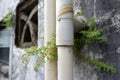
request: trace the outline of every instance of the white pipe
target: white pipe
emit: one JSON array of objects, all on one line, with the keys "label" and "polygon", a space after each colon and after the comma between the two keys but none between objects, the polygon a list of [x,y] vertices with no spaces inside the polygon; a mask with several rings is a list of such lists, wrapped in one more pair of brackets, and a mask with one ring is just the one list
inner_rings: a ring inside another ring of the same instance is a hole
[{"label": "white pipe", "polygon": [[45,80],[57,80],[57,61],[52,61],[46,60],[45,63]]},{"label": "white pipe", "polygon": [[85,17],[81,15],[81,10],[75,10],[73,18],[74,28],[74,32],[80,32],[80,30],[84,28],[84,27],[83,23],[87,20],[86,19]]},{"label": "white pipe", "polygon": [[73,55],[72,47],[74,43],[73,42],[74,38],[73,40],[74,36],[73,38],[73,11],[72,0],[56,0],[56,20],[57,18],[56,24],[57,22],[56,31],[56,44],[58,47],[58,80],[73,80],[73,67],[72,69],[73,65],[71,64],[73,64],[73,60],[72,56],[73,58],[72,53]]},{"label": "white pipe", "polygon": [[46,46],[47,42],[51,41],[52,37],[51,39],[52,35],[52,33],[55,33],[56,19],[55,14],[56,16],[56,9],[55,11],[56,7],[55,5],[56,1],[57,0],[47,0],[43,1],[45,2],[45,44]]},{"label": "white pipe", "polygon": [[57,21],[56,28],[56,44],[59,45],[71,45],[69,46],[73,45],[73,11],[72,0],[56,0],[56,17]]},{"label": "white pipe", "polygon": [[73,54],[72,47],[58,47],[58,80],[73,80],[73,62],[72,64],[73,60]]},{"label": "white pipe", "polygon": [[[55,10],[56,6],[55,3],[56,5],[56,0],[46,0],[44,1],[45,3],[45,47],[50,40],[51,42],[52,37],[51,39],[52,35],[52,33],[55,33],[56,19],[55,14],[56,16],[56,10],[55,12],[56,8]],[[46,59],[45,60],[45,80],[57,80],[57,61],[50,61]]]}]

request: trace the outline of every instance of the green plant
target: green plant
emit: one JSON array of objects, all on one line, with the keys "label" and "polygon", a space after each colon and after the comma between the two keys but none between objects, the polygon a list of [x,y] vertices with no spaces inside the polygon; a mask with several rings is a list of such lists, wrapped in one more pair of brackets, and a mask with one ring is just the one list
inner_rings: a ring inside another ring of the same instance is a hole
[{"label": "green plant", "polygon": [[[74,39],[74,44],[73,49],[75,54],[77,55],[82,59],[90,64],[91,64],[99,68],[101,68],[107,71],[115,72],[116,70],[116,68],[107,64],[106,63],[95,60],[92,59],[82,54],[79,54],[79,49],[81,49],[83,45],[93,42],[102,42],[106,41],[106,38],[101,35],[102,33],[102,31],[96,29],[96,24],[95,19],[91,18],[92,19],[88,19],[84,24],[84,27],[89,26],[89,27],[86,31],[86,28],[85,28],[81,31],[79,33],[75,33],[74,36],[75,36]],[[34,68],[35,70],[35,72],[44,60],[46,57],[49,60],[57,60],[57,48],[55,42],[56,42],[55,33],[52,37],[52,39],[50,43],[49,41],[45,47],[38,48],[38,49],[35,47],[33,47],[26,49],[26,52],[24,56],[23,54],[22,60],[26,62],[27,60],[28,62],[30,58],[28,58],[32,55],[36,55],[34,54],[40,55],[40,57],[36,64]]]},{"label": "green plant", "polygon": [[34,65],[34,70],[37,71],[38,67],[41,65],[45,58],[46,58],[51,61],[56,60],[57,60],[57,52],[56,41],[55,34],[53,34],[51,42],[48,42],[47,45],[40,48],[33,47],[26,49],[26,51],[24,52],[27,52],[23,55],[22,60],[24,64],[24,60],[25,62],[28,61],[29,56],[33,55],[38,54],[40,57],[35,66]]},{"label": "green plant", "polygon": [[3,22],[4,24],[3,25],[7,27],[11,27],[13,23],[13,14],[11,12],[9,13],[3,18]]},{"label": "green plant", "polygon": [[96,19],[92,17],[92,18],[87,19],[83,24],[84,24],[84,28],[85,27],[89,26],[90,27],[89,30],[95,30],[96,28]]},{"label": "green plant", "polygon": [[81,59],[94,66],[97,68],[103,69],[104,71],[111,72],[116,72],[116,68],[113,66],[111,66],[103,62],[92,59],[82,54],[80,54],[76,53],[76,55],[80,57]]},{"label": "green plant", "polygon": [[116,70],[116,68],[107,64],[106,63],[95,60],[93,60],[90,58],[82,54],[78,54],[80,53],[78,52],[81,47],[82,49],[82,47],[84,44],[93,43],[103,42],[106,41],[106,38],[101,35],[102,33],[102,31],[96,29],[96,22],[94,18],[92,18],[88,19],[84,24],[84,27],[88,27],[89,25],[89,29],[86,30],[86,28],[82,28],[84,29],[78,33],[75,33],[74,39],[75,37],[74,42],[74,48],[73,46],[74,51],[76,54],[77,55],[82,59],[90,64],[91,64],[99,68],[101,68],[107,71],[115,72]]}]

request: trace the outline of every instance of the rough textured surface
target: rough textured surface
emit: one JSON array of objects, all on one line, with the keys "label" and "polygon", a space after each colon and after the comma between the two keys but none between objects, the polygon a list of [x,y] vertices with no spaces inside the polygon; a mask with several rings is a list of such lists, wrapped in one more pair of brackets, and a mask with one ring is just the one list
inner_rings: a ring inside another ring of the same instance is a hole
[{"label": "rough textured surface", "polygon": [[[0,0],[0,21],[11,11],[15,9],[14,7],[15,7],[18,1],[19,0]],[[8,48],[9,47],[10,41],[9,39],[11,35],[10,33],[11,29],[5,29],[3,33],[3,31],[0,31],[0,38],[1,36],[0,40],[0,44],[1,50],[0,51],[4,51],[5,49],[4,49],[1,47]],[[0,80],[8,80],[8,76],[9,68],[8,69],[9,65],[6,65],[0,62]],[[8,57],[4,57],[4,60],[5,58],[8,62]],[[8,52],[9,49],[6,49],[6,52]],[[2,52],[0,52],[1,54],[2,55],[3,55]]]},{"label": "rough textured surface", "polygon": [[100,0],[102,1],[97,0],[96,3],[96,16],[99,21],[98,26],[99,29],[103,30],[103,34],[107,37],[108,41],[103,44],[102,44],[99,46],[102,52],[103,57],[104,56],[102,60],[103,61],[104,61],[109,64],[115,66],[117,68],[117,72],[115,73],[108,73],[101,71],[101,73],[98,73],[99,79],[100,80],[120,80],[120,62],[119,64],[120,58],[120,54],[119,56],[120,50],[119,52],[120,48],[120,13],[119,15],[120,11],[120,0],[116,0],[112,1],[112,0],[107,1],[105,0]]},{"label": "rough textured surface", "polygon": [[[5,16],[11,11],[15,10],[15,7],[19,0],[0,0],[0,22],[4,16]],[[4,14],[3,15],[3,13],[4,13]]]},{"label": "rough textured surface", "polygon": [[8,64],[7,64],[0,62],[0,80],[8,80],[8,76],[9,68]]},{"label": "rough textured surface", "polygon": [[27,66],[24,64],[23,64],[21,59],[24,52],[24,51],[25,50],[21,49],[14,47],[12,57],[13,57],[12,60],[11,64],[12,62],[11,66],[12,64],[11,69],[12,70],[11,73],[10,77],[11,79],[9,80],[35,80],[33,79],[39,80],[43,80],[43,68],[42,67],[38,69],[40,70],[36,71],[38,72],[34,71],[34,66],[38,58],[38,56],[32,56],[30,59],[29,64],[28,62]]},{"label": "rough textured surface", "polygon": [[120,58],[119,52],[120,54],[120,14],[119,16],[120,10],[119,11],[120,5],[120,0],[108,0],[110,1],[102,0],[74,0],[74,10],[80,9],[84,11],[85,11],[85,13],[84,15],[86,18],[93,17],[97,19],[97,28],[103,31],[103,35],[107,38],[107,41],[101,44],[93,44],[85,45],[82,50],[81,53],[85,54],[86,55],[91,57],[91,58],[99,60],[107,63],[111,65],[116,67],[117,68],[117,72],[115,73],[108,72],[101,70],[97,69],[97,70],[92,66],[89,65],[83,61],[75,57],[74,71],[75,73],[75,80],[120,80],[120,62],[119,64],[120,59],[119,56]]},{"label": "rough textured surface", "polygon": [[[117,72],[116,73],[106,72],[102,70],[98,69],[95,69],[94,66],[90,65],[86,62],[80,59],[80,57],[74,55],[74,65],[73,63],[74,69],[74,80],[120,80],[120,62],[119,64],[120,58],[120,36],[120,17],[119,12],[120,14],[119,6],[120,0],[108,0],[110,1],[104,0],[73,0],[74,7],[74,11],[77,10],[81,9],[82,10],[85,12],[84,15],[87,18],[93,17],[97,19],[97,28],[102,30],[105,37],[107,37],[107,41],[101,44],[92,44],[84,45],[82,49],[81,48],[81,53],[94,59],[98,60],[103,61],[117,68]],[[38,56],[33,56],[30,61],[27,69],[21,62],[21,57],[25,50],[14,47],[13,48],[11,51],[11,68],[10,73],[11,71],[11,76],[10,80],[44,80],[43,77],[44,73],[43,67],[39,68],[39,70],[38,72],[34,72],[32,64],[33,66]],[[39,12],[38,16],[39,21],[38,34],[38,45],[39,47],[43,46],[44,41],[40,38],[43,37],[44,29],[44,18],[43,14],[44,10],[43,6],[44,6],[43,0],[39,0]]]},{"label": "rough textured surface", "polygon": [[[24,50],[24,49],[19,48],[15,47],[14,42],[14,33],[13,31],[13,36],[12,41],[13,39],[11,46],[10,62],[10,75],[9,80],[44,80],[44,68],[42,67],[39,68],[37,72],[35,71],[34,70],[34,66],[39,57],[36,55],[32,56],[30,59],[29,63],[28,63],[26,68],[25,64],[22,63],[22,59],[21,59],[24,53],[25,53]],[[39,13],[38,17],[39,21],[38,28],[38,36],[39,34],[38,41],[38,45],[39,47],[43,46],[43,38],[42,40],[40,36],[43,36],[44,28],[44,19],[43,19],[44,17],[43,12],[44,14],[43,4],[44,6],[43,0],[40,0],[39,2],[39,6],[38,13]]]}]

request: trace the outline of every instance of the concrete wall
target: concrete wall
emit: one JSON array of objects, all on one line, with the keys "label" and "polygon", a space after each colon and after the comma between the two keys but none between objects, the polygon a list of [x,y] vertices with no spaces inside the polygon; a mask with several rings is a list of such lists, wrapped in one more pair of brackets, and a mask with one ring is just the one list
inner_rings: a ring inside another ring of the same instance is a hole
[{"label": "concrete wall", "polygon": [[[8,64],[3,64],[5,61],[5,63],[9,63],[8,60],[9,62],[8,56],[9,58],[9,49],[10,45],[8,44],[10,44],[11,30],[12,29],[5,29],[1,31],[0,32],[0,57],[1,55],[0,59],[1,57],[0,61],[3,61],[1,62],[0,63],[0,80],[8,80],[8,71],[9,69],[8,66],[9,68]],[[16,8],[14,8],[19,0],[0,0],[0,22],[4,17],[5,16],[9,13],[9,12],[14,10]]]},{"label": "concrete wall", "polygon": [[[97,18],[97,28],[103,31],[103,35],[107,38],[107,41],[103,43],[99,44],[92,44],[84,45],[82,51],[81,49],[81,53],[90,57],[97,60],[103,61],[117,68],[117,72],[115,73],[108,72],[104,71],[101,69],[95,69],[94,66],[90,65],[86,62],[80,59],[81,58],[74,55],[74,65],[73,63],[74,69],[74,80],[120,80],[120,62],[119,64],[120,58],[120,36],[120,17],[119,12],[120,14],[119,6],[120,0],[98,0],[73,0],[74,7],[74,11],[80,9],[85,11],[85,12],[84,16],[87,18],[93,17]],[[36,72],[33,70],[33,66],[38,58],[38,56],[33,56],[28,64],[28,68],[25,67],[21,62],[21,56],[23,55],[24,51],[24,49],[16,48],[13,41],[13,45],[11,45],[10,67],[10,80],[44,80],[44,66],[40,67],[38,72]],[[38,45],[39,47],[43,46],[43,40],[40,38],[43,37],[44,29],[44,5],[43,0],[39,0],[39,11],[38,18],[39,22],[38,33]],[[14,33],[13,35],[13,40],[14,38]]]},{"label": "concrete wall", "polygon": [[85,11],[85,13],[84,15],[86,18],[93,17],[97,19],[97,28],[103,31],[103,35],[107,38],[107,41],[103,43],[99,44],[95,44],[95,43],[87,45],[85,45],[81,51],[81,53],[86,55],[92,58],[93,59],[99,60],[116,67],[117,68],[117,72],[115,73],[107,72],[103,70],[95,69],[94,66],[89,65],[85,62],[81,60],[77,57],[75,57],[74,70],[75,75],[74,73],[75,80],[120,80],[120,61],[120,54],[119,56],[120,50],[120,4],[120,0],[108,0],[110,1],[104,0],[74,0],[74,10],[81,9],[84,11]]},{"label": "concrete wall", "polygon": [[[26,68],[25,64],[23,64],[21,59],[24,53],[24,49],[18,48],[15,46],[14,41],[14,36],[15,38],[14,33],[14,32],[13,30],[12,37],[11,45],[10,62],[10,69],[9,73],[10,72],[9,76],[9,80],[44,80],[44,68],[43,66],[39,68],[37,72],[35,71],[34,70],[34,66],[39,57],[37,56],[36,55],[31,57],[29,62]],[[38,28],[38,47],[44,46],[43,45],[43,39],[41,39],[41,36],[43,36],[44,28],[43,30],[44,26],[44,18],[43,20],[44,16],[44,4],[43,0],[39,0],[38,13],[39,13],[38,17],[39,21]]]},{"label": "concrete wall", "polygon": [[0,0],[0,22],[4,16],[5,16],[11,11],[15,10],[15,8],[19,0]]}]

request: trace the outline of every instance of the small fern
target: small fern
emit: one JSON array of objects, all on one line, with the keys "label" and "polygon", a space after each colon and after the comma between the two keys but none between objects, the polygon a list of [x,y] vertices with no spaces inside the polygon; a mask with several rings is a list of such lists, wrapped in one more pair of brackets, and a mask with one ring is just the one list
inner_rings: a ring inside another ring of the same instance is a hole
[{"label": "small fern", "polygon": [[90,18],[83,23],[84,27],[89,27],[90,30],[95,30],[96,28],[96,19],[94,18]]},{"label": "small fern", "polygon": [[84,44],[86,44],[96,42],[103,42],[107,40],[106,38],[101,35],[102,33],[102,31],[96,29],[96,22],[94,18],[92,18],[88,19],[85,23],[84,21],[84,27],[88,27],[89,25],[89,29],[87,30],[84,29],[78,33],[75,33],[74,39],[75,37],[74,41],[74,45],[73,50],[74,48],[74,53],[76,53],[76,55],[77,55],[82,59],[90,64],[91,64],[97,67],[107,71],[115,72],[116,70],[116,68],[107,64],[103,62],[98,61],[90,59],[90,58],[81,54],[79,54],[79,49],[81,49]]},{"label": "small fern", "polygon": [[3,25],[7,27],[11,27],[13,24],[13,15],[10,11],[10,13],[6,15],[3,19],[3,23],[5,23]]},{"label": "small fern", "polygon": [[84,36],[82,37],[86,39],[83,39],[87,41],[85,42],[102,42],[106,41],[106,38],[101,36],[101,31],[99,30],[91,30],[89,31],[80,31],[80,33]]},{"label": "small fern", "polygon": [[[29,58],[27,57],[25,56],[31,56],[36,54],[40,55],[40,57],[35,66],[34,65],[34,70],[37,71],[38,67],[41,65],[45,58],[46,58],[51,61],[56,60],[57,60],[57,53],[56,40],[55,35],[52,36],[52,41],[47,43],[47,45],[37,49],[38,48],[33,47],[26,49],[26,51],[24,52],[26,52],[24,56],[23,55],[22,60],[25,61],[24,58]],[[23,62],[23,63],[24,63],[25,62]]]},{"label": "small fern", "polygon": [[107,64],[106,63],[95,60],[92,59],[82,54],[75,54],[77,55],[83,60],[87,62],[92,65],[93,65],[97,68],[103,69],[104,71],[111,72],[116,72],[116,68]]}]

